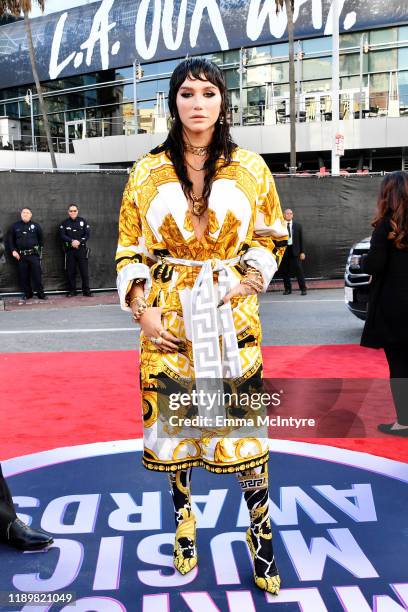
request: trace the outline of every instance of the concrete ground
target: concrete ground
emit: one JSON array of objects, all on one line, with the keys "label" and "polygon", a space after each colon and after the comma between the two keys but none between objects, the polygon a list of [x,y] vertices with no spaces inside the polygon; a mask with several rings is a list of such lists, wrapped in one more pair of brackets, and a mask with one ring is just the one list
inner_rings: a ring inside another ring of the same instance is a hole
[{"label": "concrete ground", "polygon": [[[121,311],[116,292],[96,293],[93,298],[78,297],[69,299],[64,296],[51,297],[46,303],[31,299],[27,304],[15,298],[5,298],[5,310],[0,311],[0,353],[17,352],[111,350],[128,350],[138,346],[139,328],[131,320],[128,313]],[[359,344],[363,324],[348,311],[344,302],[344,292],[342,288],[311,289],[306,297],[296,291],[290,296],[284,296],[280,290],[274,290],[260,296],[260,306],[264,345]]]}]

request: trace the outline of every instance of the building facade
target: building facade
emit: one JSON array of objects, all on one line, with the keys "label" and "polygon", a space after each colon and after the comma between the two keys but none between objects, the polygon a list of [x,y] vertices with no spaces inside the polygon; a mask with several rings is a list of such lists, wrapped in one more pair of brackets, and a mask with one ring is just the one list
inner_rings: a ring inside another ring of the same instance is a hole
[{"label": "building facade", "polygon": [[[202,55],[217,63],[225,73],[230,104],[230,119],[237,142],[262,152],[274,172],[286,171],[288,164],[289,110],[289,71],[286,14],[275,14],[275,2],[252,0],[137,0],[105,0],[32,20],[36,56],[47,104],[49,122],[57,151],[76,155],[80,164],[97,164],[103,167],[125,167],[142,152],[162,140],[168,118],[166,100],[170,74],[179,61],[188,55]],[[373,171],[397,169],[405,166],[405,134],[408,124],[408,4],[393,0],[340,1],[340,107],[341,131],[345,138],[345,153],[341,167],[353,172],[365,168]],[[314,171],[323,166],[330,166],[332,89],[331,1],[322,0],[298,0],[295,4],[296,100],[297,113],[298,157],[302,170]],[[32,79],[23,24],[18,21],[0,26],[0,145],[9,149],[46,151],[43,123]]]}]

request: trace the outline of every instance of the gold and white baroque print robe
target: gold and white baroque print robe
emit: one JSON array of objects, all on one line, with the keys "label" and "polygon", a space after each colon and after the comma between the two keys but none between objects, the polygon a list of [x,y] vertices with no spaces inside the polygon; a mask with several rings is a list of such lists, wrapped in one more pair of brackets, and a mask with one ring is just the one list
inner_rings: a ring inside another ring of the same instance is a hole
[{"label": "gold and white baroque print robe", "polygon": [[[203,332],[192,314],[198,276],[204,272],[203,264],[188,265],[174,262],[174,258],[191,262],[207,262],[206,274],[211,286],[209,307],[214,315],[220,297],[240,281],[248,264],[261,271],[266,290],[281,261],[287,242],[287,231],[273,177],[261,156],[237,147],[229,166],[220,165],[210,193],[208,226],[200,242],[195,236],[187,201],[172,164],[165,152],[147,155],[134,165],[123,194],[119,223],[119,241],[116,258],[118,276],[117,283],[122,309],[129,310],[127,295],[134,279],[145,278],[145,295],[148,305],[162,307],[162,326],[185,343],[178,352],[163,353],[141,332],[140,370],[144,431],[143,465],[150,470],[172,471],[193,466],[201,466],[215,473],[234,472],[255,467],[268,461],[268,439],[259,437],[235,438],[207,432],[192,436],[181,428],[172,430],[159,417],[158,395],[161,380],[175,381],[198,378],[198,369],[201,376],[212,376],[204,371],[210,360],[207,355],[198,368]],[[222,325],[217,327],[218,361],[222,352],[220,376],[235,376],[238,383],[247,385],[262,377],[261,334],[257,295],[234,297],[226,310],[227,325],[229,314],[234,337],[225,343]],[[236,357],[235,370],[226,368]]]}]

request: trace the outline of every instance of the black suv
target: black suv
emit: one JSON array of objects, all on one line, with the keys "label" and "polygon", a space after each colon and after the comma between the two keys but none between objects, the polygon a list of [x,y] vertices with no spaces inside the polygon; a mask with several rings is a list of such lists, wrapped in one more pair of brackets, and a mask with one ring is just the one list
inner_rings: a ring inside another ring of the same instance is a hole
[{"label": "black suv", "polygon": [[353,245],[350,250],[345,269],[345,302],[350,311],[357,317],[362,320],[366,319],[368,300],[371,281],[371,276],[361,272],[358,265],[353,264],[352,258],[355,256],[360,257],[368,253],[370,245],[370,237],[367,237]]}]

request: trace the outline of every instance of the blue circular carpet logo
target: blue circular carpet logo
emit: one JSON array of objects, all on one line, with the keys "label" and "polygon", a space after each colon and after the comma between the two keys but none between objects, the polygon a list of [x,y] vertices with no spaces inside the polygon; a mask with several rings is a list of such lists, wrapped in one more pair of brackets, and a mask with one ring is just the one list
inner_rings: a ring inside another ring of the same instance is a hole
[{"label": "blue circular carpet logo", "polygon": [[272,521],[274,549],[282,580],[282,588],[278,597],[260,591],[253,583],[251,560],[245,542],[248,514],[235,475],[212,475],[201,469],[193,469],[192,486],[194,510],[197,517],[199,566],[184,577],[173,568],[172,557],[175,526],[166,474],[148,472],[141,465],[141,440],[98,444],[56,450],[6,461],[3,465],[22,519],[55,535],[54,545],[46,552],[23,553],[4,547],[0,548],[0,592],[74,592],[76,597],[75,608],[60,603],[20,607],[2,606],[3,611],[45,612],[49,610],[92,612],[185,612],[251,612],[275,609],[288,611],[319,612],[332,611],[365,612],[370,610],[397,612],[408,609],[408,524],[407,499],[408,465],[382,458],[331,447],[284,441],[271,441],[270,472],[270,512]]}]

